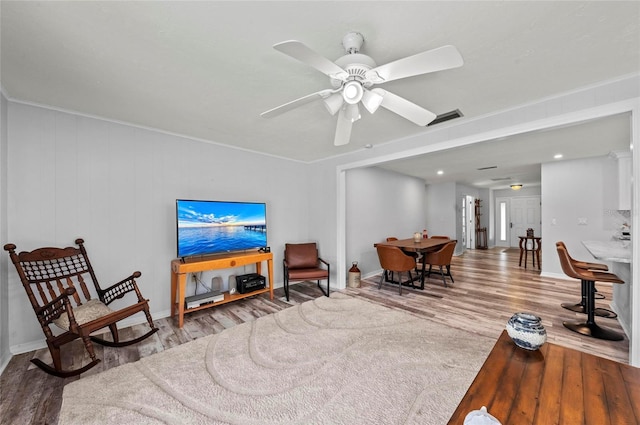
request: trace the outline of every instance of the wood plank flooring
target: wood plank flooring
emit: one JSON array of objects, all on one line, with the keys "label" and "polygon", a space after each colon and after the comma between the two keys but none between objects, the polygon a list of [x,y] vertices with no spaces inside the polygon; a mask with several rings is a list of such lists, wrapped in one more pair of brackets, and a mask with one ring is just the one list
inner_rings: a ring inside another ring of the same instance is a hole
[{"label": "wood plank flooring", "polygon": [[[398,286],[385,284],[378,290],[378,277],[363,279],[361,288],[347,288],[344,292],[391,308],[398,309],[447,325],[497,339],[511,315],[519,311],[533,312],[541,317],[551,342],[628,364],[629,341],[611,342],[592,339],[572,332],[563,327],[562,320],[580,319],[582,315],[560,308],[560,302],[578,302],[580,298],[580,285],[577,281],[542,278],[537,270],[518,267],[518,251],[494,248],[487,250],[473,250],[453,259],[452,274],[456,282],[445,288],[439,275],[433,273],[427,281],[425,290],[403,288],[403,295],[398,295]],[[174,320],[169,318],[155,320],[160,331],[140,344],[119,349],[95,345],[97,354],[103,361],[84,375],[88,376],[176,346],[203,336],[220,332],[225,329],[289,307],[323,295],[314,284],[304,283],[291,286],[291,303],[284,302],[282,289],[275,290],[276,296],[272,302],[266,294],[186,315],[184,327],[178,329]],[[29,360],[35,356],[45,359],[49,356],[47,350],[38,351],[14,356],[0,378],[0,424],[56,424],[62,400],[62,390],[65,384],[81,378],[60,379],[46,374],[31,364]],[[76,341],[66,348],[68,355],[66,361],[73,365],[84,364],[88,359],[80,342]],[[597,301],[597,306],[606,308],[611,297],[611,285],[597,284],[599,292],[605,295],[606,299]],[[601,326],[622,332],[617,320],[595,318]],[[141,325],[120,331],[123,338],[144,333],[145,327]]]}]

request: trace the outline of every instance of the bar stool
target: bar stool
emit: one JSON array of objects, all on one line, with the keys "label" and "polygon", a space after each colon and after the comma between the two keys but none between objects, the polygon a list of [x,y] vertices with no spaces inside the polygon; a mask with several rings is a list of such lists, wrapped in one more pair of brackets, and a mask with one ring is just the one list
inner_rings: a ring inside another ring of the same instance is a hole
[{"label": "bar stool", "polygon": [[[583,270],[608,271],[608,266],[604,264],[587,262],[576,260],[568,254],[568,251],[563,241],[558,241],[555,246],[562,246],[567,253],[569,260],[574,267],[574,268]],[[581,301],[578,303],[562,303],[561,306],[566,309],[579,313],[586,313],[587,286],[585,282],[582,282],[581,289]],[[609,309],[601,308],[594,308],[594,315],[605,318],[617,318],[617,314]],[[597,289],[595,289],[596,294],[594,294],[594,299],[604,299],[603,295],[597,293]]]},{"label": "bar stool", "polygon": [[609,273],[575,268],[572,264],[566,248],[561,245],[557,245],[557,249],[560,261],[563,271],[567,276],[581,280],[586,292],[585,309],[587,316],[587,321],[566,321],[562,324],[567,328],[583,335],[605,340],[618,341],[625,339],[623,335],[614,331],[600,327],[595,321],[595,301],[594,297],[595,291],[595,281],[621,284],[625,282],[612,273]]},{"label": "bar stool", "polygon": [[[522,258],[524,253],[524,264],[525,270],[527,267],[527,261],[528,253],[531,252],[532,260],[532,264],[535,269],[537,260],[537,268],[540,270],[541,266],[540,261],[541,241],[541,237],[529,236],[519,236],[520,241],[519,244],[520,251],[519,266],[522,266]],[[531,241],[531,247],[529,247],[529,241]]]}]

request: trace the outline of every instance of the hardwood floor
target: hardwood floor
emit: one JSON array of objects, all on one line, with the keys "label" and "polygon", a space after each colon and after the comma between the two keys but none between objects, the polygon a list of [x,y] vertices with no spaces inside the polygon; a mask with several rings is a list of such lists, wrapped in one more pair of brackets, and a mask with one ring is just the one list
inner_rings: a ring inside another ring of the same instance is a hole
[{"label": "hardwood floor", "polygon": [[[563,320],[579,319],[582,315],[560,308],[560,302],[578,302],[580,298],[580,285],[578,281],[541,278],[539,271],[518,267],[518,251],[494,248],[489,250],[473,250],[453,259],[452,272],[455,282],[445,288],[439,275],[433,273],[427,281],[425,290],[403,289],[403,294],[399,296],[397,286],[385,284],[378,290],[378,277],[363,279],[361,288],[348,288],[343,292],[395,309],[400,309],[445,325],[463,329],[497,339],[511,315],[519,311],[530,311],[541,317],[548,334],[548,341],[628,364],[629,341],[611,342],[592,339],[569,331],[562,324]],[[88,376],[170,348],[203,336],[220,332],[225,329],[289,307],[323,295],[314,284],[304,283],[291,286],[291,303],[284,302],[282,289],[278,289],[273,302],[264,294],[225,305],[188,314],[183,328],[179,329],[172,318],[155,320],[160,331],[140,344],[118,349],[96,345],[97,356],[104,360],[84,375]],[[0,424],[56,424],[60,408],[64,384],[80,378],[61,379],[46,374],[31,364],[29,360],[35,356],[47,358],[47,350],[38,351],[14,356],[0,378]],[[77,365],[87,361],[82,345],[76,341],[67,348],[68,362]],[[607,299],[597,301],[598,307],[607,307],[611,296],[611,285],[599,284],[598,289]],[[595,318],[601,326],[623,332],[616,320]],[[121,330],[122,338],[143,333],[145,328],[141,325]]]}]

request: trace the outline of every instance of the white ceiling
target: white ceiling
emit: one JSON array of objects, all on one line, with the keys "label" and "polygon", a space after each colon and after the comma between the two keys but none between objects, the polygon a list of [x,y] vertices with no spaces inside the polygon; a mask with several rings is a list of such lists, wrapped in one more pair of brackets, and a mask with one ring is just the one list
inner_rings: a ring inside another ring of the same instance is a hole
[{"label": "white ceiling", "polygon": [[[640,1],[526,2],[484,1],[341,2],[148,1],[36,2],[0,1],[1,29],[1,81],[4,92],[12,100],[29,102],[154,128],[186,136],[303,161],[313,161],[428,131],[382,108],[372,115],[363,110],[363,118],[354,124],[350,145],[333,147],[336,117],[328,115],[321,102],[314,102],[269,120],[259,116],[264,110],[331,86],[323,74],[272,49],[273,43],[296,38],[332,61],[343,55],[342,36],[354,30],[364,34],[363,52],[381,64],[448,44],[456,45],[466,63],[460,68],[390,82],[380,86],[439,114],[459,108],[468,119],[640,71]],[[581,151],[588,143],[601,144],[628,136],[628,127],[611,124],[606,140],[593,138],[597,125],[577,134],[567,128],[556,141],[579,140]],[[524,136],[522,146],[536,146],[534,150],[513,152],[511,164],[534,169],[533,154],[549,155],[542,145]],[[413,158],[402,164],[402,170],[416,175],[433,167]],[[487,167],[500,160],[501,145],[486,143]],[[443,154],[430,156],[459,168],[447,174],[462,173],[465,164]],[[501,176],[516,176],[517,170],[501,169]],[[480,179],[460,174],[461,181]],[[565,157],[575,156],[566,147]],[[478,160],[469,165],[478,168]]]},{"label": "white ceiling", "polygon": [[[511,184],[521,184],[525,186],[539,186],[541,178],[541,164],[556,161],[568,161],[582,158],[606,156],[612,152],[629,151],[631,135],[630,114],[618,115],[564,127],[521,134],[516,136],[478,143],[464,147],[440,151],[377,165],[387,169],[421,178],[428,184],[448,182],[456,182],[474,187],[500,189],[509,188]],[[436,174],[440,169],[444,174]]]}]

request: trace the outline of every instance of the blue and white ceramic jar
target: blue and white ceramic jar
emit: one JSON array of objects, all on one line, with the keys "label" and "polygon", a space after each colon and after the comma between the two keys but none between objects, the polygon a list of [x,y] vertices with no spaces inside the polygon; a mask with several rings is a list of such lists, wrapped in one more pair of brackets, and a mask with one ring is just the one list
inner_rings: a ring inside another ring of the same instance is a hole
[{"label": "blue and white ceramic jar", "polygon": [[513,315],[507,323],[506,328],[508,334],[517,346],[527,350],[537,350],[545,343],[547,338],[546,331],[539,317],[530,313],[524,313],[520,312]]}]

